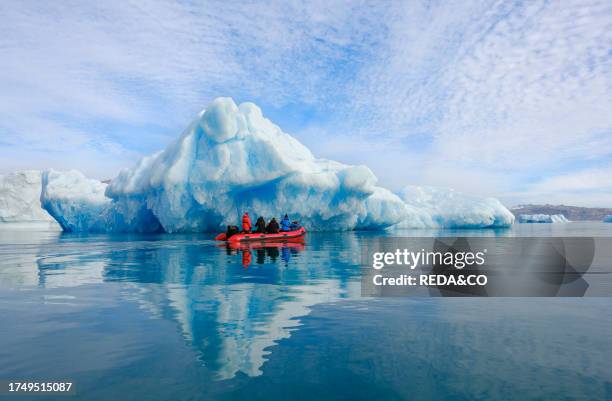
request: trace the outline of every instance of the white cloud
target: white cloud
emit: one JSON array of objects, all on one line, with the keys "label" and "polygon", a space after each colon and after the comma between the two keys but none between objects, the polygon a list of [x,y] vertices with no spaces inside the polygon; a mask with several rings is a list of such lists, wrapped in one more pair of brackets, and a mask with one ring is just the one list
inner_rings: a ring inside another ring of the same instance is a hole
[{"label": "white cloud", "polygon": [[521,191],[507,194],[508,198],[514,200],[513,204],[530,202],[535,203],[544,203],[567,204],[584,206],[607,207],[612,203],[612,165],[608,163],[602,167],[582,169],[568,173],[555,175],[537,180],[523,187]]},{"label": "white cloud", "polygon": [[[331,4],[321,2],[304,5],[281,2],[264,6],[260,3],[208,2],[204,4],[176,3],[153,1],[92,3],[72,2],[41,3],[24,1],[0,4],[0,50],[2,57],[0,68],[0,141],[24,148],[54,146],[52,137],[65,146],[67,154],[80,149],[73,147],[75,143],[113,140],[113,133],[109,132],[100,138],[88,128],[101,121],[144,126],[151,124],[159,127],[152,135],[165,131],[168,138],[176,136],[194,115],[214,97],[223,95],[264,100],[270,104],[281,106],[290,102],[325,103],[324,97],[337,91],[330,82],[347,78],[333,69],[337,62],[354,62],[371,43],[378,10],[367,5],[351,2]],[[74,167],[89,171],[89,164]]]},{"label": "white cloud", "polygon": [[612,193],[612,167],[600,168],[588,169],[561,175],[546,178],[542,180],[535,185],[535,190],[546,192],[569,191],[573,192],[578,191],[605,190]]},{"label": "white cloud", "polygon": [[[520,189],[532,178],[552,175],[563,169],[573,170],[576,163],[594,163],[612,155],[612,29],[612,3],[599,1],[531,2],[519,4],[504,2],[470,4],[442,2],[419,6],[408,4],[395,10],[396,18],[391,21],[389,39],[379,61],[367,66],[352,89],[358,118],[351,120],[362,136],[409,138],[427,133],[432,139],[421,156],[420,176],[435,185],[451,185],[467,191],[479,191],[501,195]],[[414,163],[400,160],[395,168],[412,169]],[[564,189],[560,187],[549,195],[553,198],[564,196]],[[405,158],[415,158],[408,147]]]}]

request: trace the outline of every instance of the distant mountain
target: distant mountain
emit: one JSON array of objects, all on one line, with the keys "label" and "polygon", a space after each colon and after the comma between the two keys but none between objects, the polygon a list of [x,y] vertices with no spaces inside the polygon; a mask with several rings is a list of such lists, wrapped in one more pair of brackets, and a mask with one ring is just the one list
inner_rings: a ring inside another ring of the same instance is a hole
[{"label": "distant mountain", "polygon": [[560,205],[541,205],[527,204],[525,205],[518,205],[510,208],[511,212],[516,215],[523,214],[547,214],[551,215],[556,214],[561,214],[572,221],[583,221],[587,220],[592,221],[602,221],[606,215],[612,215],[612,208],[594,208]]}]

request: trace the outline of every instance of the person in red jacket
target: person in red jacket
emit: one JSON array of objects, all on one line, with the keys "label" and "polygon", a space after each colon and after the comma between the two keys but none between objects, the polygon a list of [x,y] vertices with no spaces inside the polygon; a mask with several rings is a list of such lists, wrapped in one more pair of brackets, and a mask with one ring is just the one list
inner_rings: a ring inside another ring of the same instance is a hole
[{"label": "person in red jacket", "polygon": [[242,217],[242,230],[247,233],[251,231],[252,226],[248,212],[245,212]]}]

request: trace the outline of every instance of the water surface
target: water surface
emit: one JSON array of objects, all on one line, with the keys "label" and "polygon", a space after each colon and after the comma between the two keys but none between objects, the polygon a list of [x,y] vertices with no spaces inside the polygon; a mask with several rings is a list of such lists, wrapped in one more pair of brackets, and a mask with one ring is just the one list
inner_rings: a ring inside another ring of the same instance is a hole
[{"label": "water surface", "polygon": [[[210,240],[210,235],[82,235],[0,229],[0,379],[69,379],[75,381],[79,400],[286,400],[290,399],[371,400],[447,400],[612,399],[612,301],[608,298],[465,299],[423,298],[368,299],[360,296],[360,247],[383,233],[346,233],[308,234],[305,243],[232,250]],[[519,225],[507,230],[435,230],[403,231],[392,235],[563,236],[612,236],[612,224],[594,223]]]}]

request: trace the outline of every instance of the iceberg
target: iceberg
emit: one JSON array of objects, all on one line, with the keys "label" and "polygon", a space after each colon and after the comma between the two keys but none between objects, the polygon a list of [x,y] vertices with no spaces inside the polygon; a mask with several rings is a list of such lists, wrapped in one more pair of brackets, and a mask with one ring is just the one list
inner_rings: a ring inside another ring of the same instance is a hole
[{"label": "iceberg", "polygon": [[400,198],[405,202],[410,212],[404,220],[395,227],[400,228],[496,228],[507,227],[513,224],[515,217],[500,201],[494,198],[483,198],[469,195],[450,189],[425,186],[406,186],[399,193]]},{"label": "iceberg", "polygon": [[606,215],[603,220],[603,222],[612,223],[612,215]]},{"label": "iceberg", "polygon": [[28,170],[2,175],[0,173],[0,224],[3,226],[9,226],[14,227],[19,225],[34,226],[39,226],[49,228],[60,229],[56,222],[49,213],[42,208],[41,201],[41,183],[42,175],[40,171],[32,170]]},{"label": "iceberg", "polygon": [[158,221],[150,212],[142,211],[143,204],[126,202],[119,204],[105,196],[107,184],[97,180],[88,178],[78,171],[59,172],[54,170],[49,170],[42,173],[42,191],[41,198],[43,207],[49,212],[66,232],[157,232],[162,231]]},{"label": "iceberg", "polygon": [[511,225],[515,217],[495,199],[481,199],[442,189],[407,187],[399,195],[377,185],[377,178],[368,167],[361,165],[354,166],[316,157],[301,143],[262,115],[261,110],[253,103],[235,104],[231,98],[217,98],[191,122],[179,138],[162,151],[143,158],[132,168],[123,170],[108,184],[88,178],[76,171],[63,173],[51,170],[43,174],[42,205],[60,224],[65,231],[120,232],[207,232],[224,230],[225,226],[236,224],[244,212],[268,218],[286,213],[293,219],[298,220],[310,231],[383,229],[400,224],[407,227],[498,227]]},{"label": "iceberg", "polygon": [[88,179],[81,173],[75,170],[64,172],[50,170],[42,173],[42,190],[41,198],[43,207],[56,219],[64,231],[70,232],[77,231],[104,231],[104,222],[101,216],[110,202],[104,195],[106,184],[93,179]]},{"label": "iceberg", "polygon": [[201,112],[177,140],[162,151],[143,159],[132,169],[123,170],[108,186],[74,172],[66,173],[50,172],[43,183],[43,205],[66,231],[134,231],[197,232],[215,231],[236,223],[243,212],[270,217],[287,213],[310,230],[382,229],[402,221],[407,206],[393,193],[376,185],[377,177],[365,166],[352,166],[325,159],[316,159],[306,147],[263,116],[261,111],[254,103],[244,103],[238,106],[229,98],[217,98],[205,111]]},{"label": "iceberg", "polygon": [[518,223],[565,223],[570,221],[562,214],[555,214],[551,215],[547,214],[521,214],[518,218]]}]

